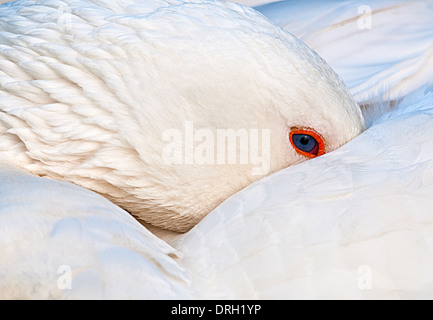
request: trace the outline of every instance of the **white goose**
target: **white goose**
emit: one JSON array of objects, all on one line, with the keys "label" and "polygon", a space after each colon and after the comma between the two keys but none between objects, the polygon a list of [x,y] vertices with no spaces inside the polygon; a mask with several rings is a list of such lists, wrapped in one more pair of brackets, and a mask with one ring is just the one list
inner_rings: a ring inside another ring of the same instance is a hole
[{"label": "white goose", "polygon": [[[307,159],[287,141],[289,133],[310,134],[311,144],[319,146],[303,153],[311,157],[334,150],[359,134],[365,128],[361,112],[340,79],[323,60],[300,41],[274,25],[254,10],[229,3],[208,1],[184,2],[179,0],[161,1],[70,1],[19,1],[4,5],[0,13],[1,42],[0,83],[1,118],[0,123],[0,159],[37,175],[73,182],[103,195],[147,223],[174,231],[187,231],[226,198],[261,177]],[[267,132],[273,138],[254,148],[263,159],[247,159],[243,165],[231,164],[227,158],[207,150],[194,150],[192,139],[205,145],[208,131],[216,137],[222,129],[242,130],[250,134]],[[177,141],[175,133],[186,133]],[[315,95],[310,94],[310,87],[315,87]]]},{"label": "white goose", "polygon": [[[255,183],[222,204],[187,234],[172,237],[170,241],[175,250],[148,232],[125,212],[102,197],[72,184],[40,178],[21,171],[17,166],[37,174],[71,181],[103,194],[149,223],[177,230],[189,227],[222,200],[215,195],[207,196],[203,212],[161,211],[147,215],[124,199],[144,203],[148,194],[141,195],[132,189],[143,191],[132,178],[142,169],[140,153],[153,141],[138,142],[134,137],[143,132],[131,116],[120,113],[114,118],[102,104],[113,97],[94,95],[102,88],[96,78],[101,77],[110,94],[117,93],[125,99],[122,83],[113,73],[116,59],[104,57],[104,70],[74,53],[98,55],[104,52],[80,45],[69,45],[75,51],[58,58],[58,47],[34,42],[22,35],[10,38],[36,48],[25,50],[21,44],[4,48],[2,55],[17,56],[16,48],[22,49],[20,57],[27,59],[39,50],[46,50],[49,62],[42,59],[54,72],[25,60],[8,64],[2,59],[4,72],[2,98],[9,103],[3,109],[3,140],[15,153],[3,152],[4,161],[15,165],[3,165],[0,200],[2,221],[0,283],[1,298],[224,298],[427,297],[431,292],[431,233],[429,229],[428,174],[408,187],[401,179],[416,169],[421,173],[431,165],[428,122],[433,98],[426,87],[401,103],[400,108],[344,147],[327,155],[287,169]],[[363,130],[363,122],[344,86],[321,60],[295,39],[273,27],[253,11],[228,4],[204,2],[156,10],[158,2],[138,7],[106,8],[112,10],[143,12],[142,20],[118,14],[109,20],[140,24],[164,9],[188,31],[190,20],[176,10],[204,17],[199,27],[218,22],[219,30],[223,30],[222,20],[231,25],[230,32],[213,31],[212,43],[223,49],[217,40],[237,33],[233,25],[239,25],[241,39],[247,44],[262,40],[260,47],[229,44],[223,54],[212,58],[214,62],[240,50],[243,63],[222,60],[236,71],[249,66],[248,73],[258,74],[252,62],[258,60],[266,66],[265,72],[279,80],[267,82],[265,74],[260,82],[251,84],[246,76],[229,83],[230,69],[199,79],[182,79],[204,91],[212,80],[215,97],[211,98],[190,91],[187,85],[159,84],[152,91],[161,102],[183,96],[182,107],[191,111],[198,103],[208,113],[220,105],[227,114],[225,127],[256,128],[246,120],[239,125],[227,107],[235,100],[243,116],[263,117],[263,128],[272,123],[272,129],[279,131],[277,124],[286,121],[307,121],[290,127],[314,129],[323,137],[332,127],[341,135],[326,136],[327,152],[340,146]],[[137,151],[129,155],[134,166],[118,162],[113,156],[124,148],[98,154],[87,163],[73,163],[66,169],[60,165],[67,159],[80,161],[73,153],[95,153],[91,143],[82,144],[71,135],[83,135],[100,148],[108,141],[114,147],[134,146]],[[251,176],[251,167],[229,166],[228,170],[207,166],[206,172],[218,172],[226,180],[231,177],[234,185],[222,190],[216,181],[213,191],[224,192],[223,198],[260,177]],[[286,133],[272,145],[271,172],[304,160],[288,142]],[[163,173],[185,182],[190,180],[206,190],[201,168],[185,171],[185,166],[173,166],[172,172]],[[80,63],[90,70],[88,77],[76,77],[51,60],[56,57],[67,63]],[[85,123],[91,126],[97,124],[107,133],[76,130],[70,111],[88,119]],[[0,19],[16,17],[14,32],[21,34],[27,20],[12,14],[20,3],[7,7]],[[82,7],[67,12],[74,17],[79,14],[100,20],[92,3],[87,1],[90,10],[81,2]],[[407,143],[409,137],[399,129],[401,125],[415,128],[425,135],[416,144]],[[216,21],[206,6],[237,19],[235,24],[224,19]],[[63,146],[51,149],[53,135],[50,131],[67,136]],[[205,68],[209,43],[204,40],[199,55],[200,67]],[[244,89],[247,83],[258,91],[248,90],[252,99],[238,100],[239,94],[235,89]],[[279,112],[280,120],[257,103],[271,102]],[[139,101],[118,99],[129,107],[149,102],[144,94]],[[299,86],[280,91],[282,78],[293,85],[293,76]],[[391,169],[400,174],[398,178],[382,182]],[[221,128],[217,111],[208,127]],[[372,143],[393,146],[378,154]],[[395,205],[402,192],[408,200],[407,206]],[[290,101],[303,101],[309,108],[294,108]],[[308,97],[306,89],[313,84],[317,87],[316,94]],[[132,123],[119,135],[123,117]],[[101,109],[106,113],[96,122],[90,118]],[[128,172],[116,179],[109,171],[119,173],[132,168],[135,172]],[[22,106],[23,102],[35,103],[35,92],[40,93],[36,106]],[[22,7],[19,14],[37,14],[28,7]],[[176,213],[187,218],[170,225]],[[191,113],[192,120],[204,128],[199,116]],[[130,62],[135,68],[143,58],[139,55]],[[142,52],[136,43],[135,51],[122,51],[122,55]],[[399,146],[411,153],[408,157],[401,157]],[[127,45],[131,37],[124,36],[116,39]],[[266,44],[279,49],[278,53],[266,51]],[[173,63],[172,68],[188,68],[187,64]],[[162,94],[167,85],[172,89],[168,98]],[[26,78],[16,84],[9,79],[19,76]],[[78,38],[77,34],[62,38],[62,42]],[[133,75],[144,82],[146,76],[138,72]],[[91,84],[91,90],[79,85],[82,81]],[[186,54],[190,48],[184,44],[179,50]],[[333,115],[323,112],[324,108],[333,108]],[[390,214],[389,205],[394,205],[396,214]],[[204,202],[195,191],[196,203]],[[73,105],[75,99],[87,108]],[[95,38],[107,40],[103,32]],[[44,98],[57,100],[54,106]],[[157,159],[151,159],[158,173]],[[150,203],[160,208],[162,203],[154,201]],[[41,13],[48,8],[33,7]],[[42,33],[31,27],[36,35],[53,33]],[[175,120],[168,128],[177,128]],[[52,20],[60,19],[53,11]],[[107,168],[90,174],[96,168]],[[174,72],[169,68],[158,72]],[[289,75],[283,65],[293,72]],[[12,84],[21,85],[19,91]]]}]

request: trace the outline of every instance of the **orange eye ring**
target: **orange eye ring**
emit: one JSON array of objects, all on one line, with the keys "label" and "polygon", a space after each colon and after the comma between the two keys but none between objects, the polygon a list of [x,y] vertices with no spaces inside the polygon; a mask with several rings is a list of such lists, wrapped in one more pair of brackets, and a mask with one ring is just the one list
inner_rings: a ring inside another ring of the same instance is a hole
[{"label": "orange eye ring", "polygon": [[323,155],[325,152],[325,145],[323,140],[321,136],[317,133],[311,129],[293,129],[289,134],[289,138],[292,145],[297,153],[308,158],[314,158]]}]

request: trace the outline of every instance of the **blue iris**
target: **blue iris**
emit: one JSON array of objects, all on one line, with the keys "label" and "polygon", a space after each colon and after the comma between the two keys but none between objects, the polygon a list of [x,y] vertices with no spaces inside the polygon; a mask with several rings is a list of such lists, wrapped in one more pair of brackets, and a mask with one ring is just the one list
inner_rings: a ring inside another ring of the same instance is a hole
[{"label": "blue iris", "polygon": [[317,155],[319,148],[319,144],[314,137],[311,136],[306,134],[293,134],[292,137],[293,144],[301,151],[315,155]]}]

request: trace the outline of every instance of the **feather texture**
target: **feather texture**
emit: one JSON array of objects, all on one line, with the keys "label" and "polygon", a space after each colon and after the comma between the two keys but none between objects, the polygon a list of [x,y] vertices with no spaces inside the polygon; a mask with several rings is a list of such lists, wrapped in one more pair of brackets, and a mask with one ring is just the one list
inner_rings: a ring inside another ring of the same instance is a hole
[{"label": "feather texture", "polygon": [[[186,51],[192,33],[187,16],[176,11],[184,2],[134,1],[83,1],[72,11],[57,11],[62,3],[53,0],[37,6],[38,1],[23,1],[1,7],[0,14],[22,12],[3,27],[0,65],[2,86],[1,109],[2,150],[12,150],[14,157],[0,167],[0,298],[201,298],[223,299],[277,298],[408,299],[433,298],[432,219],[433,167],[433,88],[428,77],[421,76],[418,61],[430,62],[430,54],[419,49],[429,45],[429,30],[421,38],[408,31],[406,40],[419,43],[412,56],[405,50],[399,50],[401,61],[395,62],[391,51],[360,60],[357,50],[348,55],[352,44],[366,49],[378,43],[385,48],[390,30],[385,23],[377,24],[373,34],[362,36],[353,26],[359,15],[347,1],[286,1],[259,7],[264,14],[301,36],[340,70],[360,103],[383,94],[380,88],[391,88],[388,96],[396,99],[392,109],[377,114],[367,130],[343,146],[318,158],[286,168],[255,182],[226,200],[187,233],[180,235],[161,235],[166,241],[160,240],[119,207],[97,194],[70,183],[37,177],[15,167],[26,163],[27,169],[49,168],[53,178],[85,172],[86,181],[100,181],[111,170],[125,170],[126,177],[132,177],[143,164],[137,157],[140,144],[130,132],[144,124],[127,116],[123,107],[132,103],[130,90],[147,99],[145,91],[123,74],[137,80],[138,65],[133,60],[144,52],[136,41],[136,27],[144,22],[139,18],[157,16],[163,11],[182,26],[181,32],[189,35],[157,49],[164,53],[175,47]],[[241,24],[241,30],[251,32],[249,19],[260,21],[257,33],[271,30],[260,15],[243,7],[192,1],[183,12],[203,9],[198,17],[219,21],[206,5],[246,14],[240,21],[223,19],[228,31]],[[104,183],[104,191],[126,197],[128,188],[136,184],[151,187],[156,178],[134,180],[111,175]],[[432,11],[429,2],[391,7],[389,1],[370,3],[380,18],[406,7],[405,22],[411,12]],[[59,36],[59,29],[48,23],[29,29],[29,23],[66,18],[70,14],[81,27]],[[304,92],[306,97],[325,92],[326,82],[318,81]],[[275,80],[272,96],[282,98],[285,84]],[[179,83],[157,82],[151,89],[163,92]],[[152,131],[159,112],[150,112],[146,130]],[[88,35],[104,40],[100,47],[87,46]],[[308,83],[319,77],[314,68],[306,67]],[[313,12],[323,4],[329,9],[319,19]],[[122,153],[122,159],[113,156],[113,149],[101,148],[108,143]],[[307,5],[310,14],[299,20],[300,9]],[[101,18],[100,12],[116,12],[108,21]],[[398,81],[406,67],[409,75],[404,84]],[[197,189],[218,188],[195,181]],[[118,61],[131,58],[131,65],[125,69]],[[194,79],[182,78],[178,85],[196,83]],[[327,78],[333,84],[341,82],[329,72]],[[238,96],[251,104],[257,96]],[[238,116],[238,109],[228,110],[228,118]],[[295,41],[292,49],[299,53],[304,48]],[[423,21],[415,29],[429,28],[430,23]],[[215,117],[203,110],[196,117]],[[150,39],[162,35],[150,28]],[[164,190],[168,194],[176,187],[168,183]],[[173,79],[173,70],[165,70],[167,79]],[[111,37],[121,42],[114,44],[105,43]],[[112,135],[119,130],[126,130],[125,136]],[[343,89],[330,92],[341,98]],[[322,64],[318,70],[327,74],[328,68]],[[232,92],[227,85],[215,90]],[[316,102],[330,102],[327,98],[318,97]],[[377,65],[377,69],[361,68],[365,65]],[[308,53],[308,58],[319,62],[314,54]],[[263,68],[272,67],[273,62],[265,62]],[[28,59],[37,52],[41,59]],[[141,135],[143,140],[151,140],[151,135]],[[40,141],[53,147],[41,148]],[[320,42],[319,35],[323,36],[330,41]],[[320,120],[330,109],[320,112]],[[170,119],[169,112],[158,115]],[[46,44],[51,38],[58,45]],[[80,44],[72,43],[78,36]]]},{"label": "feather texture", "polygon": [[[146,222],[161,228],[185,232],[226,198],[259,178],[305,159],[287,146],[286,133],[293,127],[309,127],[321,134],[326,141],[327,151],[334,150],[364,130],[364,121],[358,107],[338,75],[318,56],[300,41],[272,24],[258,12],[235,4],[215,1],[121,1],[71,0],[59,1],[23,0],[3,5],[0,11],[0,158],[36,175],[69,181],[99,193]],[[196,130],[209,130],[214,137],[221,129],[269,131],[273,138],[268,140],[269,161],[262,161],[263,173],[255,174],[255,162],[218,165],[217,153],[203,166],[194,161],[195,154],[187,149],[186,126],[192,122]],[[176,143],[184,153],[181,164],[172,165],[166,158],[167,136],[174,131],[183,133],[182,140]],[[307,88],[315,84],[318,95],[308,95]],[[302,100],[307,107],[299,107],[297,101]]]},{"label": "feather texture", "polygon": [[176,261],[177,252],[172,248],[149,232],[127,213],[101,196],[80,187],[68,183],[36,177],[10,166],[2,165],[0,169],[0,213],[1,221],[0,244],[0,299],[117,299],[136,299],[187,298],[191,296],[186,289],[189,282],[189,277]]}]

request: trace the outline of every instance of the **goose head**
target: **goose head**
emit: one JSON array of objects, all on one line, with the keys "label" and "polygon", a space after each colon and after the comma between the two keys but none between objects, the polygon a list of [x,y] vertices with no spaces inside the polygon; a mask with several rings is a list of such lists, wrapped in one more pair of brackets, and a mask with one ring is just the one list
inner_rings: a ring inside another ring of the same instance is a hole
[{"label": "goose head", "polygon": [[18,2],[0,10],[1,43],[0,56],[0,158],[37,175],[69,181],[100,193],[145,222],[166,229],[181,232],[187,231],[224,200],[251,183],[278,170],[332,151],[354,138],[364,130],[364,121],[359,108],[338,76],[319,56],[294,36],[275,26],[254,10],[230,3],[206,1],[183,2],[179,1],[152,2],[80,1],[47,2],[34,0]]}]

